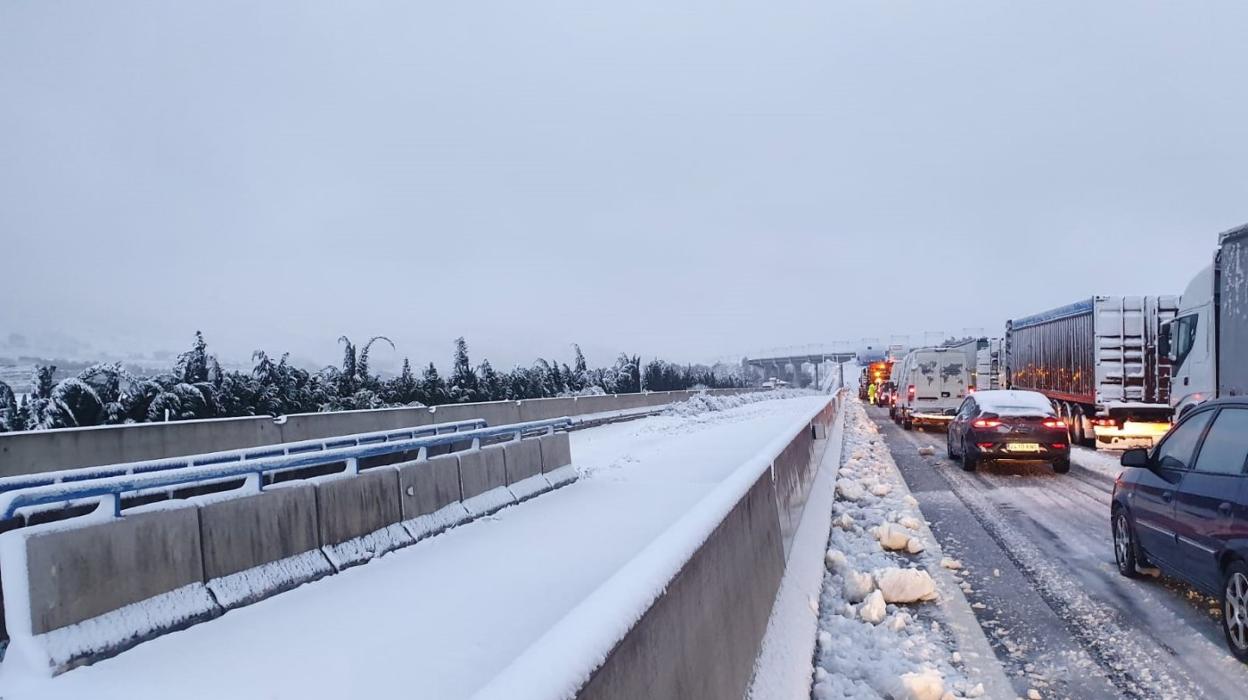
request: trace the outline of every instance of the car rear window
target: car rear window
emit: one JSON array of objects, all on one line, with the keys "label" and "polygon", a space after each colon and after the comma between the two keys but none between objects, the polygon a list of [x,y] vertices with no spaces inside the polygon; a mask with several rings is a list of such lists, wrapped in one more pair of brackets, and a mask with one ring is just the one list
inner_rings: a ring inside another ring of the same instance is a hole
[{"label": "car rear window", "polygon": [[1195,471],[1220,474],[1242,474],[1248,455],[1248,410],[1232,408],[1228,408],[1221,411],[1210,428],[1194,467]]}]

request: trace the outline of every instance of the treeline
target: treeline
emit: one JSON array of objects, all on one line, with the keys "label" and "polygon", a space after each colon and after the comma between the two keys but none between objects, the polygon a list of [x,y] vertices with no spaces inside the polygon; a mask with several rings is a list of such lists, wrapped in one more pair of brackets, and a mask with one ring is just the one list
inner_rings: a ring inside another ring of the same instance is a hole
[{"label": "treeline", "polygon": [[54,382],[55,366],[35,366],[30,393],[18,398],[7,384],[0,382],[0,432],[210,418],[284,414],[538,398],[572,395],[639,392],[642,388],[657,391],[744,386],[740,372],[717,372],[706,366],[682,366],[656,359],[642,366],[639,357],[621,353],[610,367],[590,368],[578,345],[571,364],[540,359],[532,365],[499,372],[487,360],[473,366],[464,338],[456,339],[451,374],[445,380],[431,362],[417,374],[406,357],[398,375],[385,380],[369,368],[369,351],[380,341],[395,347],[384,335],[371,338],[360,347],[344,336],[338,339],[344,349],[341,367],[328,366],[315,373],[289,364],[287,353],[276,360],[262,350],[254,352],[251,372],[223,370],[215,356],[209,353],[202,333],[197,332],[192,348],[179,356],[170,372],[154,376],[135,376],[118,363],[95,364],[68,378]]}]

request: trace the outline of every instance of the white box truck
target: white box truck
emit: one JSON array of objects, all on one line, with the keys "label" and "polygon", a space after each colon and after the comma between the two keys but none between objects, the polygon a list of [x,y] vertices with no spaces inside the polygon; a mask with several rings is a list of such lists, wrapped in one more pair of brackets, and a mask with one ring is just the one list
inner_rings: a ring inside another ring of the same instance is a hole
[{"label": "white box truck", "polygon": [[972,364],[965,349],[953,347],[930,347],[912,350],[902,362],[900,375],[896,377],[897,401],[894,419],[906,429],[933,427],[946,430],[971,387]]}]

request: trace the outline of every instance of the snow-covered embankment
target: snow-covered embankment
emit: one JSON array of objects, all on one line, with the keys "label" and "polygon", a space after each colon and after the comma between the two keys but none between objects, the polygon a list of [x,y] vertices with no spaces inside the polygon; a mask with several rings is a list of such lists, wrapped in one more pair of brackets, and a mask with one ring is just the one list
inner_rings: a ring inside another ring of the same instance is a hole
[{"label": "snow-covered embankment", "polygon": [[937,700],[1014,695],[950,572],[961,567],[959,563],[942,557],[913,496],[909,492],[883,440],[858,401],[850,399],[845,406],[845,456],[836,485],[837,500],[826,559],[827,569],[820,604],[820,624],[813,696],[818,700],[891,697],[896,699]]}]

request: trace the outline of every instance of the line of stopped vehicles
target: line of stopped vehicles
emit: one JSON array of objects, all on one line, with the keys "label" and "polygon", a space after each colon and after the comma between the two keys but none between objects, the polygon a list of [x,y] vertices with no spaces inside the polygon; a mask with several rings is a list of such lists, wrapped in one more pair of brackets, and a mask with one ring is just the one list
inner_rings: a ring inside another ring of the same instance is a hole
[{"label": "line of stopped vehicles", "polygon": [[1219,234],[1212,261],[1179,296],[1099,296],[1007,323],[1002,339],[977,338],[909,350],[894,347],[870,360],[860,380],[860,397],[889,410],[891,418],[905,429],[945,429],[949,456],[968,472],[997,461],[1045,461],[1059,474],[1070,470],[1072,445],[1122,450],[1122,471],[1115,481],[1109,513],[1116,567],[1123,576],[1135,577],[1154,568],[1220,600],[1222,624],[1228,647],[1236,658],[1248,664],[1248,229],[1247,225]]}]

